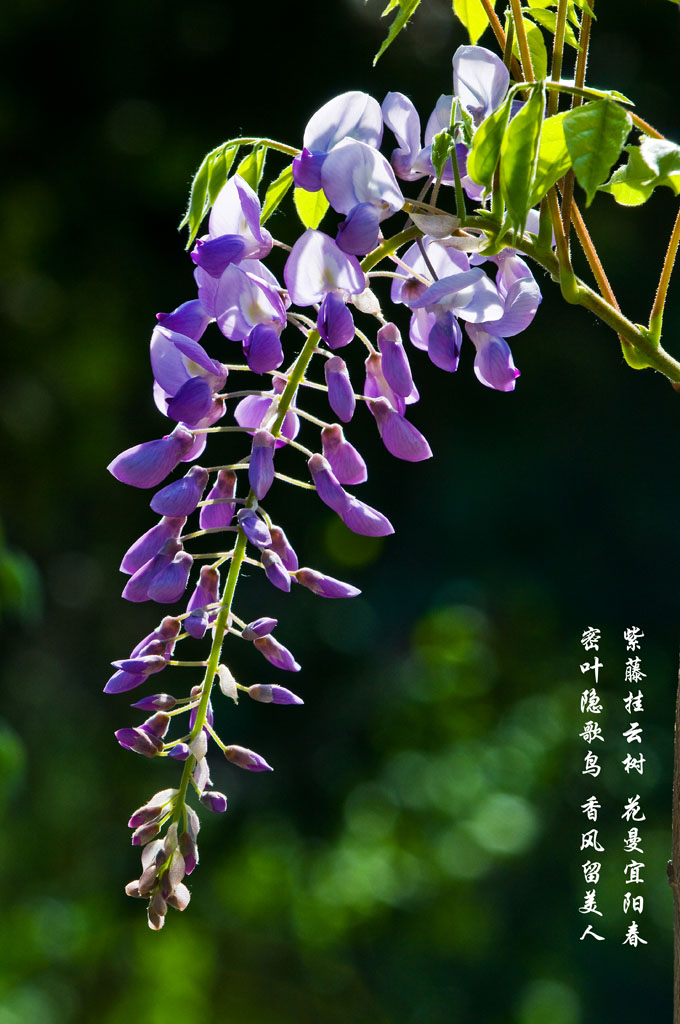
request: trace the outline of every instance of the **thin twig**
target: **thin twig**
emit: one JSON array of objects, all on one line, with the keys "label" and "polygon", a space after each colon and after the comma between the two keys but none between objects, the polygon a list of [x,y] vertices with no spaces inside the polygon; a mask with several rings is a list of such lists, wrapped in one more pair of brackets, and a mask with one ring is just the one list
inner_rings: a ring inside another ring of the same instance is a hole
[{"label": "thin twig", "polygon": [[656,340],[660,339],[666,297],[672,271],[680,242],[680,209],[679,209],[670,238],[652,309],[650,314],[649,329],[652,335]]},{"label": "thin twig", "polygon": [[520,0],[511,0],[511,6],[521,59],[524,78],[527,82],[535,82],[535,77],[525,27],[521,11]]},{"label": "thin twig", "polygon": [[[575,72],[575,85],[579,88],[584,89],[592,19],[591,14],[584,9],[582,15],[579,37],[579,48]],[[562,217],[565,235],[569,243],[575,177],[573,168],[570,168],[563,181]],[[581,105],[583,101],[582,96],[574,95],[572,101],[572,110]],[[592,10],[595,0],[590,5]]]},{"label": "thin twig", "polygon": [[[559,0],[554,40],[551,70],[551,80],[556,83],[562,78],[563,55],[568,4],[568,0]],[[551,91],[548,98],[548,113],[550,117],[557,113],[559,102],[559,92]]]}]

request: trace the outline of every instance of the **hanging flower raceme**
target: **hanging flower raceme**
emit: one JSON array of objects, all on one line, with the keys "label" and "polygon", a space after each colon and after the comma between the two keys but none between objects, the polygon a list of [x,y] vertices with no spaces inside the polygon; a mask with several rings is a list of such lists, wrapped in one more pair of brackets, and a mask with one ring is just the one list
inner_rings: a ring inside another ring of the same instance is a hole
[{"label": "hanging flower raceme", "polygon": [[[508,77],[488,51],[467,46],[453,58],[456,97],[441,95],[427,123],[421,145],[420,119],[404,94],[389,92],[382,108],[367,94],[354,91],[332,99],[310,119],[302,151],[275,184],[289,180],[308,192],[321,191],[341,220],[336,236],[308,226],[287,244],[277,242],[263,225],[258,192],[237,173],[227,180],[213,202],[207,229],[191,251],[198,296],[159,316],[149,346],[156,406],[176,425],[168,435],[127,449],[108,466],[117,480],[152,491],[149,503],[154,518],[123,555],[124,597],[135,604],[179,605],[117,662],[104,690],[112,695],[136,690],[133,707],[148,716],[141,723],[116,730],[119,745],[146,758],[167,758],[181,774],[177,787],[159,790],[131,815],[132,844],[142,847],[141,875],[126,888],[130,895],[148,900],[148,922],[153,929],[162,928],[168,908],[183,910],[190,900],[185,880],[197,865],[199,821],[190,799],[218,815],[227,812],[227,796],[212,785],[210,763],[217,752],[233,765],[257,774],[273,770],[263,755],[219,736],[225,725],[212,712],[215,691],[227,698],[232,711],[243,692],[258,704],[302,706],[302,698],[266,676],[302,669],[267,609],[249,621],[237,615],[242,578],[260,577],[263,601],[306,590],[322,599],[348,599],[360,594],[356,586],[299,562],[295,547],[271,512],[270,499],[283,485],[315,490],[324,516],[328,509],[356,534],[381,538],[394,532],[388,518],[350,490],[368,480],[368,468],[350,433],[372,421],[389,453],[410,463],[430,458],[430,445],[407,415],[420,396],[398,324],[383,312],[374,268],[383,256],[390,260],[391,302],[408,308],[410,342],[446,372],[457,369],[464,325],[476,350],[475,371],[481,382],[498,390],[511,390],[517,374],[506,340],[529,326],[541,297],[527,264],[509,247],[485,259],[483,231],[448,234],[461,219],[425,210],[435,221],[431,235],[422,235],[416,210],[432,181],[406,206],[415,220],[400,238],[382,240],[383,223],[406,204],[394,172],[405,182],[434,177],[432,141],[461,114],[473,127],[505,100]],[[257,682],[237,682],[244,643],[261,655]],[[290,249],[283,271],[284,288],[265,262],[275,245]],[[469,196],[479,197],[481,189],[465,180],[466,145],[456,135],[454,157]],[[304,404],[320,390],[337,421],[328,422]],[[383,117],[398,141],[390,164],[381,152]],[[454,184],[454,169],[449,160],[439,183]],[[359,394],[351,381],[360,375],[362,345],[365,372]],[[163,692],[151,693],[153,678],[163,671]],[[245,362],[234,361],[233,342],[240,342]],[[180,685],[190,672],[199,669],[202,678]]]}]

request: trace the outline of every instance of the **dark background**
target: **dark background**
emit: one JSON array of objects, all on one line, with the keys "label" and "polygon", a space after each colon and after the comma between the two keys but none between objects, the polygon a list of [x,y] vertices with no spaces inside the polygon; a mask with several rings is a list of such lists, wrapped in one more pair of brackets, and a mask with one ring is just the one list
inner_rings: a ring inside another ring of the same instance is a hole
[{"label": "dark background", "polygon": [[[257,580],[243,587],[243,613],[279,615],[279,635],[304,665],[292,686],[306,699],[304,708],[220,707],[218,721],[229,738],[263,752],[277,772],[261,777],[216,764],[214,781],[230,795],[226,819],[205,815],[191,907],[155,935],[122,886],[139,871],[124,823],[132,809],[175,780],[179,770],[122,752],[111,733],[137,720],[124,698],[101,696],[109,667],[156,623],[156,611],[120,601],[120,554],[151,522],[146,496],[117,484],[104,470],[114,453],[166,430],[151,400],[147,345],[155,314],[192,296],[191,265],[176,230],[193,173],[207,149],[244,131],[299,144],[308,118],[324,101],[349,88],[406,91],[426,118],[440,93],[451,91],[451,54],[467,38],[446,4],[429,0],[374,71],[370,63],[387,28],[374,2],[300,5],[154,2],[107,5],[29,0],[3,14],[0,119],[4,145],[0,251],[3,255],[2,500],[3,703],[0,712],[0,1024],[247,1020],[253,1024],[329,1021],[475,1022],[533,1024],[670,1018],[672,905],[664,871],[669,851],[673,705],[678,643],[679,574],[677,452],[679,397],[660,376],[625,367],[615,337],[587,312],[564,305],[549,280],[536,321],[512,346],[522,376],[513,395],[494,393],[475,381],[469,342],[455,377],[436,371],[419,352],[412,359],[422,399],[412,416],[436,452],[432,462],[410,466],[386,457],[363,416],[350,429],[372,469],[361,495],[393,519],[397,536],[380,543],[355,539],[303,491],[280,495],[273,506],[306,563],[356,583],[364,593],[353,602],[326,602],[297,591],[287,599]],[[599,3],[590,66],[590,84],[623,90],[658,128],[677,140],[678,10],[660,3]],[[605,195],[595,199],[589,221],[618,296],[632,320],[646,320],[676,206],[670,191],[662,190],[645,208],[622,212]],[[582,777],[580,632],[590,624],[603,629],[604,771],[595,783]],[[624,776],[623,628],[636,623],[645,630],[644,778]],[[633,791],[642,795],[646,906],[639,925],[647,946],[624,947],[622,804]],[[577,941],[584,928],[580,806],[593,790],[601,797],[604,852],[596,929],[606,941]],[[677,357],[680,291],[672,282],[664,340]],[[232,667],[247,682],[263,668],[235,645]],[[289,239],[295,225],[282,214],[271,229]]]}]

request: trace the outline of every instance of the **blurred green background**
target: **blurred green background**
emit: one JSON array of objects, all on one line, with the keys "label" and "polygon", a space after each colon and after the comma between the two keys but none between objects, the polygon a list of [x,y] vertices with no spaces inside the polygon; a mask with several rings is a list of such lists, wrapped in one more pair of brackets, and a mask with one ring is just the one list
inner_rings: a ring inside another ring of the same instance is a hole
[{"label": "blurred green background", "polygon": [[[154,935],[122,886],[139,871],[124,823],[132,809],[175,780],[176,769],[123,753],[111,733],[136,719],[125,698],[101,696],[110,669],[158,620],[153,608],[122,603],[117,565],[126,547],[153,522],[145,496],[117,484],[103,468],[116,452],[165,431],[151,400],[147,345],[155,314],[192,296],[191,265],[176,230],[192,175],[206,150],[241,132],[267,134],[298,144],[308,118],[324,101],[349,88],[409,93],[425,118],[440,94],[451,90],[451,54],[466,37],[444,1],[429,0],[374,71],[370,64],[386,29],[375,2],[260,4],[27,0],[3,13],[0,125],[4,139],[2,214],[4,361],[0,392],[3,546],[0,562],[3,703],[0,712],[0,1024],[43,1024],[247,1020],[252,1024],[398,1020],[404,1024],[579,1024],[670,1018],[672,912],[664,865],[669,852],[672,731],[680,598],[676,448],[680,397],[659,377],[625,367],[615,338],[586,312],[563,305],[549,280],[535,325],[512,345],[522,376],[513,395],[493,393],[476,383],[469,342],[455,378],[435,370],[419,352],[412,360],[423,399],[412,416],[436,452],[432,462],[412,466],[387,459],[363,416],[351,428],[373,471],[360,495],[391,517],[397,534],[383,543],[354,539],[307,493],[279,495],[273,506],[305,562],[356,583],[364,593],[352,602],[324,602],[298,590],[287,598],[256,579],[244,584],[236,610],[280,617],[279,635],[304,665],[293,687],[305,698],[304,708],[219,707],[218,720],[226,737],[262,752],[278,770],[259,777],[216,763],[213,780],[231,800],[226,819],[205,816],[191,906]],[[622,90],[657,127],[677,140],[678,11],[661,0],[651,5],[600,3],[592,50],[590,83]],[[629,317],[646,319],[675,207],[663,189],[645,208],[623,212],[599,196],[590,211],[593,234]],[[605,769],[595,784],[582,777],[580,634],[588,624],[603,629]],[[644,628],[646,772],[638,781],[623,775],[623,627]],[[639,925],[647,946],[624,947],[622,801],[634,791],[642,795],[646,908]],[[581,805],[593,790],[601,797],[604,872],[597,894],[605,943],[582,942]],[[236,647],[231,665],[240,679],[273,681],[274,673]],[[665,334],[670,351],[679,354],[680,286],[672,282]],[[270,223],[282,237],[293,228],[282,214]]]}]

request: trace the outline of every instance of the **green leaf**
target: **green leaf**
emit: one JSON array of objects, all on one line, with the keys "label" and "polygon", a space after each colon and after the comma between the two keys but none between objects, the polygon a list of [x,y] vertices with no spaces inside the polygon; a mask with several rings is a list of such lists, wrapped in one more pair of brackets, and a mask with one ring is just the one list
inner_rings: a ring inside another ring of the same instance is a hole
[{"label": "green leaf", "polygon": [[[533,19],[554,35],[555,33],[557,16],[555,12],[540,8],[532,7],[530,11],[528,12]],[[571,25],[567,22],[565,29],[565,42],[569,45],[576,49],[580,49],[578,42]]]},{"label": "green leaf", "polygon": [[[375,66],[382,55],[405,26],[419,5],[422,0],[398,0],[400,10],[391,25],[387,36],[374,58],[373,65]],[[393,9],[397,5],[391,1],[383,12],[383,16]]]},{"label": "green leaf", "polygon": [[476,45],[479,39],[489,24],[488,16],[480,0],[452,0],[453,8],[455,14],[463,24],[467,30],[472,44]]},{"label": "green leaf", "polygon": [[669,178],[671,188],[678,194],[677,183],[672,183],[674,177],[680,174],[680,146],[664,139],[656,139],[649,137],[644,137],[640,143],[640,152],[645,162],[656,174],[659,180],[658,184],[668,184],[664,179]]},{"label": "green leaf", "polygon": [[471,150],[468,156],[467,165],[467,172],[475,183],[483,186],[488,193],[491,189],[494,174],[500,155],[501,147],[508,123],[510,111],[510,100],[506,100],[504,104],[485,119],[475,133]]},{"label": "green leaf", "polygon": [[531,207],[531,197],[539,147],[544,110],[544,89],[536,88],[518,114],[510,121],[501,145],[500,181],[501,191],[513,228],[522,234],[524,229],[528,212]]},{"label": "green leaf", "polygon": [[259,144],[255,144],[250,152],[240,163],[237,168],[237,173],[257,192],[260,183],[262,179],[267,152],[266,146]]},{"label": "green leaf", "polygon": [[[539,27],[527,18],[522,18],[524,25],[535,79],[539,80],[547,77],[548,57],[543,35]],[[516,34],[513,39],[513,53],[520,60],[520,53]]]},{"label": "green leaf", "polygon": [[653,175],[649,167],[645,162],[638,146],[628,146],[629,159],[626,165],[616,169],[607,183],[600,186],[600,191],[610,193],[618,204],[626,206],[639,206],[648,200],[654,190]]},{"label": "green leaf", "polygon": [[191,188],[188,208],[179,226],[180,229],[187,225],[189,226],[189,237],[187,248],[193,243],[205,215],[225,182],[239,148],[239,144],[229,140],[206,155],[195,176]]},{"label": "green leaf", "polygon": [[536,206],[553,185],[571,168],[571,158],[567,149],[563,126],[563,122],[566,112],[562,112],[552,117],[547,118],[543,123],[534,179],[530,200],[530,208]]},{"label": "green leaf", "polygon": [[327,211],[329,204],[322,190],[313,193],[297,187],[294,190],[294,202],[299,217],[305,228],[317,228]]},{"label": "green leaf", "polygon": [[563,123],[567,146],[578,182],[586,193],[586,205],[590,205],[598,188],[607,178],[625,143],[631,127],[631,116],[619,105],[607,99],[591,101],[566,113]]},{"label": "green leaf", "polygon": [[455,147],[455,139],[451,129],[444,129],[433,138],[431,152],[431,157],[434,170],[437,178],[441,177],[447,161],[452,151]]},{"label": "green leaf", "polygon": [[293,172],[292,165],[288,165],[281,173],[277,179],[270,183],[266,192],[261,218],[261,223],[264,223],[279,205],[293,184]]}]

